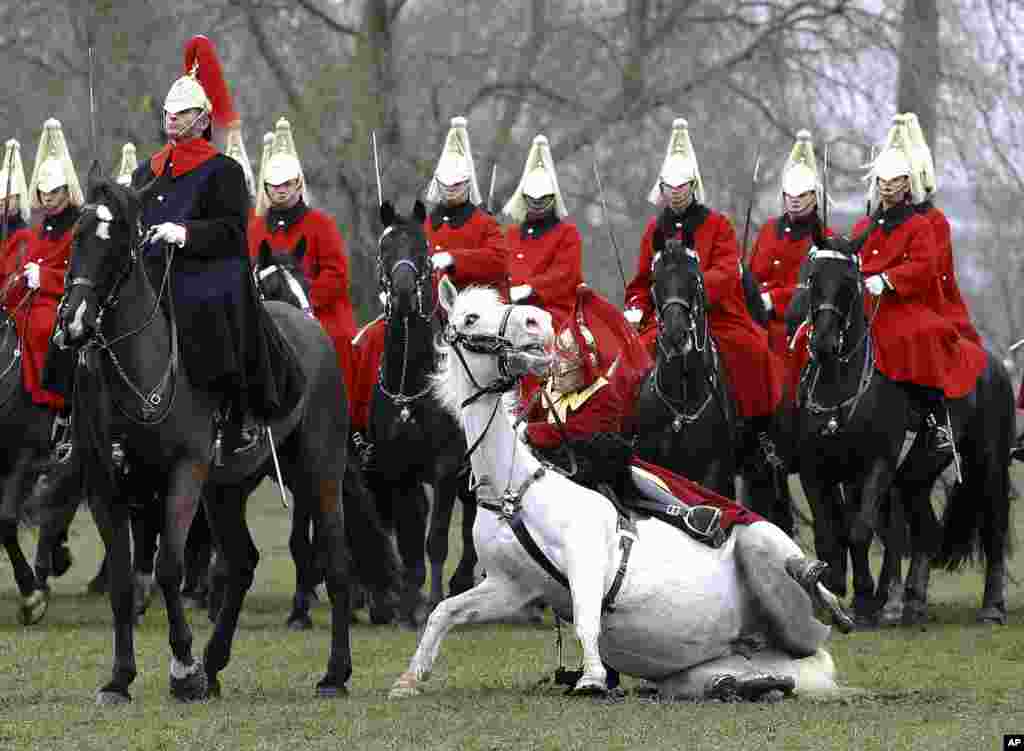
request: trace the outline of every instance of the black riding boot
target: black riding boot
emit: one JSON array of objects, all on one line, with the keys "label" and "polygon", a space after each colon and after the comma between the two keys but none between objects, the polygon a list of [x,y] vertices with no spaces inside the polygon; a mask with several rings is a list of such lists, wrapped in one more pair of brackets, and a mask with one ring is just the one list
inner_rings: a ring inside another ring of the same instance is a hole
[{"label": "black riding boot", "polygon": [[925,436],[931,453],[938,456],[951,456],[954,451],[954,439],[951,427],[950,417],[943,393],[940,389],[928,388],[915,385],[911,390],[912,397],[917,404],[922,416],[922,423],[920,430]]},{"label": "black riding boot", "polygon": [[245,453],[252,450],[258,446],[261,436],[261,427],[247,407],[246,395],[242,391],[238,391],[230,397],[229,405],[226,410],[227,418],[221,425],[223,440],[223,453],[225,457]]}]

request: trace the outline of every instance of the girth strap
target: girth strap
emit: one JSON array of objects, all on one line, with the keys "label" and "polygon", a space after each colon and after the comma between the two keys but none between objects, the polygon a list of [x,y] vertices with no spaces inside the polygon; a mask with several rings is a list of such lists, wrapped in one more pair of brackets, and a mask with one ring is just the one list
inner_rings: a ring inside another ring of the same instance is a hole
[{"label": "girth strap", "polygon": [[[627,570],[632,546],[636,539],[637,530],[634,522],[629,517],[619,514],[617,524],[617,530],[620,536],[620,548],[622,552],[619,566],[612,584],[602,602],[602,612],[614,612],[614,601],[622,586]],[[521,512],[515,514],[510,521],[510,527],[517,539],[532,559],[540,565],[553,579],[571,592],[569,581],[548,558],[533,539],[525,525]]]}]

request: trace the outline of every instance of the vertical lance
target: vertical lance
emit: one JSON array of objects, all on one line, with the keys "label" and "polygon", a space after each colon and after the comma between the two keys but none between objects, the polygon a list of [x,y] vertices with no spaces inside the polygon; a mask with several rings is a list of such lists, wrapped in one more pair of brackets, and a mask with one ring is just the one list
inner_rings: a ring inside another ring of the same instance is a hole
[{"label": "vertical lance", "polygon": [[830,152],[829,143],[826,141],[824,151],[822,197],[822,233],[826,231],[829,225],[829,172]]},{"label": "vertical lance", "polygon": [[492,170],[487,200],[486,208],[487,212],[493,214],[493,199],[496,181],[497,169],[497,165],[495,162],[492,166]]},{"label": "vertical lance", "polygon": [[[5,167],[7,171],[5,180],[6,184],[3,198],[4,204],[4,210],[3,214],[0,218],[3,222],[0,225],[0,252],[4,251],[6,245],[8,228],[8,217],[10,205],[10,193],[12,181],[12,173],[14,150],[15,149],[11,148]],[[21,200],[27,200],[28,197],[22,197]]]},{"label": "vertical lance", "polygon": [[760,145],[756,154],[746,214],[742,245],[743,263],[744,268],[749,267],[750,255],[748,247],[749,234],[750,230],[752,210],[756,195],[760,161]]},{"label": "vertical lance", "polygon": [[616,241],[607,204],[600,173],[597,158],[595,154],[593,165],[594,172],[601,204],[604,222],[608,232],[609,240],[614,252],[617,265],[623,285],[623,290],[627,287],[627,282],[624,272],[620,251]]},{"label": "vertical lance", "polygon": [[371,130],[371,142],[378,198],[378,206],[379,208],[383,205],[382,184],[378,153],[377,142],[375,130]]}]

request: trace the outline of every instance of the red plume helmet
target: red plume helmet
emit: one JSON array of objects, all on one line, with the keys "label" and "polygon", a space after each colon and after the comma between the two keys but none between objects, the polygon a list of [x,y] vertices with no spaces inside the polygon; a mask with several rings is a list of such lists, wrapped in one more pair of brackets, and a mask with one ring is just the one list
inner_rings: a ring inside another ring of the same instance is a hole
[{"label": "red plume helmet", "polygon": [[611,379],[610,369],[615,366],[615,376],[617,381],[628,384],[630,390],[651,366],[650,356],[622,312],[601,295],[585,284],[580,284],[576,291],[576,301],[573,313],[562,332],[570,331],[581,359],[584,386],[589,385],[602,376]]},{"label": "red plume helmet", "polygon": [[226,81],[220,61],[212,41],[204,35],[195,35],[186,43],[184,54],[184,75],[195,75],[210,101],[212,109],[211,118],[215,126],[222,128],[236,127],[240,125],[240,118],[234,107],[230,91]]}]

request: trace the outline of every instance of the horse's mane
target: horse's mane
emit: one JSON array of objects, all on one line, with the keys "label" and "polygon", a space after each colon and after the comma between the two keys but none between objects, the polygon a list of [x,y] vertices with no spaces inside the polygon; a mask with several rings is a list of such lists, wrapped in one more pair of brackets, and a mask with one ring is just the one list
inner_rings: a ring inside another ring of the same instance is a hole
[{"label": "horse's mane", "polygon": [[[458,356],[449,350],[453,348],[442,341],[435,343],[440,356],[436,373],[432,376],[434,392],[440,403],[458,419],[461,412],[462,402],[470,395],[472,384]],[[488,287],[470,286],[460,292],[456,298],[455,304],[449,315],[449,323],[461,320],[467,312],[474,312],[499,307],[502,303],[498,292]]]}]

